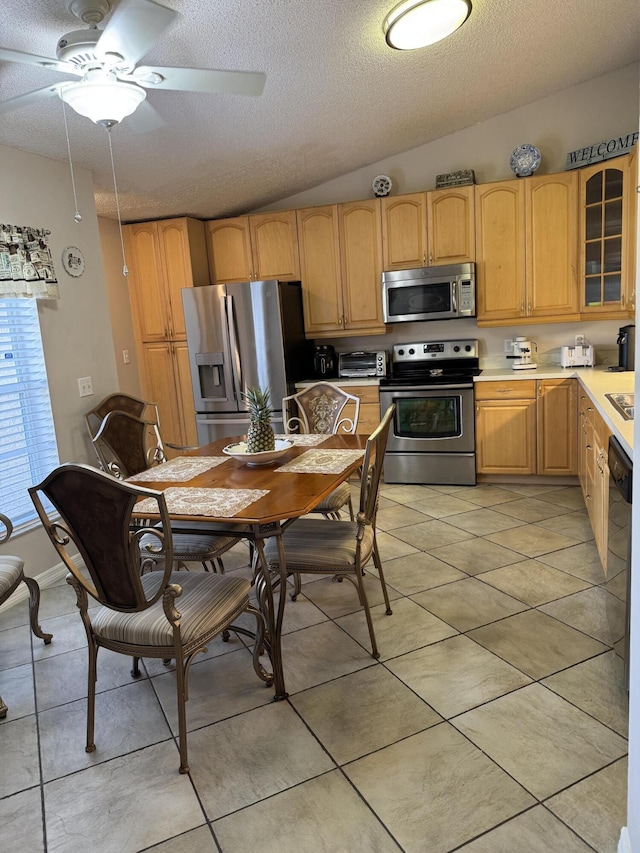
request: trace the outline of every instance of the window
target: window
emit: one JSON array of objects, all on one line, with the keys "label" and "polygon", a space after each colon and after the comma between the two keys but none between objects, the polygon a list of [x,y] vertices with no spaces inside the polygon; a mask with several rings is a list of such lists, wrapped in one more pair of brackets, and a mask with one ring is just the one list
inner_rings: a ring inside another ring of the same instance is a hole
[{"label": "window", "polygon": [[27,491],[28,487],[39,482],[58,465],[58,456],[36,303],[35,299],[22,298],[18,299],[0,299],[0,511],[9,516],[15,527],[36,518],[36,512]]}]

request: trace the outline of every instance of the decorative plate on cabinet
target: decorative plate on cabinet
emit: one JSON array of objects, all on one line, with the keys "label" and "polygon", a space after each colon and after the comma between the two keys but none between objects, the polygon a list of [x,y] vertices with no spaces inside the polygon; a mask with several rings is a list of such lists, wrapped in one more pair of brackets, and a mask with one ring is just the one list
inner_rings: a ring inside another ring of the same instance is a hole
[{"label": "decorative plate on cabinet", "polygon": [[514,149],[510,157],[509,164],[512,171],[519,177],[524,177],[532,175],[539,166],[541,161],[541,156],[540,152],[535,146],[528,144],[524,144]]}]

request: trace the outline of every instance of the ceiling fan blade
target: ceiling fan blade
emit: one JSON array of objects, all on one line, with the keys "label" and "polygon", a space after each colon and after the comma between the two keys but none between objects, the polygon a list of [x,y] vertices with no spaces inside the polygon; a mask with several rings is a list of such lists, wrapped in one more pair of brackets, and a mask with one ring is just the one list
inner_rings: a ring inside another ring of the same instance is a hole
[{"label": "ceiling fan blade", "polygon": [[7,48],[0,47],[0,60],[4,61],[21,63],[39,66],[66,73],[70,73],[81,76],[82,72],[77,69],[72,63],[61,61],[55,58],[41,56],[23,52]]},{"label": "ceiling fan blade", "polygon": [[17,109],[28,106],[39,101],[53,97],[57,97],[61,87],[64,87],[64,83],[57,83],[44,88],[11,98],[4,101],[0,102],[0,115],[11,111]]},{"label": "ceiling fan blade", "polygon": [[96,47],[98,57],[110,53],[118,54],[133,64],[151,48],[178,15],[178,13],[151,0],[125,0],[115,10],[98,41]]},{"label": "ceiling fan blade", "polygon": [[139,106],[133,114],[127,117],[124,123],[133,133],[141,135],[155,131],[163,127],[165,123],[161,116],[149,102],[145,99]]},{"label": "ceiling fan blade", "polygon": [[141,66],[136,69],[132,76],[141,86],[152,89],[161,89],[218,94],[260,95],[263,91],[267,76],[261,72],[236,71],[190,68]]}]

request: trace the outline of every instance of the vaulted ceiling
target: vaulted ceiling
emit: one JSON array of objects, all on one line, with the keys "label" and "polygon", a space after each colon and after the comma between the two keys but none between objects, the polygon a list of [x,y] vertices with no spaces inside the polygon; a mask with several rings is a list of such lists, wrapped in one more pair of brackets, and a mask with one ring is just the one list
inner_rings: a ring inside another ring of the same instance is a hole
[{"label": "vaulted ceiling", "polygon": [[[640,59],[640,32],[637,0],[473,0],[472,16],[454,36],[429,48],[406,53],[388,49],[380,25],[393,0],[161,0],[181,15],[144,58],[144,64],[261,71],[268,75],[261,97],[152,91],[147,97],[162,118],[165,126],[141,136],[125,121],[111,131],[122,219],[126,221],[181,215],[212,218],[255,209],[392,155],[410,149]],[[14,0],[2,15],[1,46],[53,57],[59,36],[83,26],[67,9],[67,0]],[[61,101],[54,98],[3,115],[0,125],[0,143],[60,160],[68,158]],[[73,163],[93,171],[99,216],[116,216],[107,131],[66,109]],[[0,101],[64,79],[59,73],[34,66],[0,62]]]}]

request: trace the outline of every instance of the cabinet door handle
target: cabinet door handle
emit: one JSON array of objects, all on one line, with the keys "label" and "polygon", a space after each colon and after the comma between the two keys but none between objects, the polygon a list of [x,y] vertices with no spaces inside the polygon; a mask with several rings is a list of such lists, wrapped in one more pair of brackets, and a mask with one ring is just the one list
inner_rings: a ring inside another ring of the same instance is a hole
[{"label": "cabinet door handle", "polygon": [[433,261],[433,256],[431,251],[429,254],[429,264],[431,265]]},{"label": "cabinet door handle", "polygon": [[524,304],[523,300],[520,304],[520,315],[523,315],[524,313]]},{"label": "cabinet door handle", "polygon": [[531,312],[531,302],[529,301],[527,305],[527,312],[530,316]]}]

